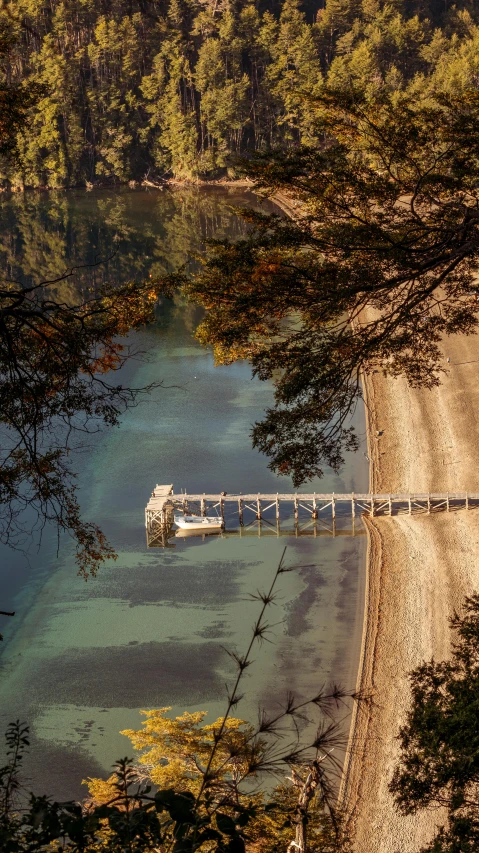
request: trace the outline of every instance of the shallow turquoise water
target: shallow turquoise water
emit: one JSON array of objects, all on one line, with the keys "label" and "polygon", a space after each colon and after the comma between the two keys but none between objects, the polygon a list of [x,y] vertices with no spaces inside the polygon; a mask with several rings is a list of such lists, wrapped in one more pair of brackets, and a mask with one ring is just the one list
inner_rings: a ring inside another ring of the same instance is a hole
[{"label": "shallow turquoise water", "polygon": [[[177,540],[167,549],[146,549],[143,511],[154,483],[173,483],[178,492],[292,491],[289,478],[278,478],[267,469],[267,460],[250,448],[249,429],[272,399],[270,386],[252,380],[247,364],[215,369],[210,354],[199,347],[192,335],[198,315],[190,306],[164,304],[157,325],[137,334],[136,343],[148,354],[146,362],[136,361],[126,370],[129,383],[141,386],[162,379],[165,386],[123,417],[120,428],[104,433],[78,456],[84,514],[103,527],[120,556],[87,583],[76,576],[69,543],[64,543],[57,557],[55,538],[47,534],[39,552],[32,548],[29,559],[2,549],[3,607],[16,609],[18,615],[7,623],[1,661],[2,723],[16,717],[28,720],[32,730],[32,750],[26,766],[31,785],[62,797],[81,795],[80,778],[106,772],[117,757],[133,752],[119,730],[140,727],[139,708],[172,706],[174,713],[205,708],[213,719],[224,708],[225,686],[233,672],[224,647],[244,649],[258,605],[246,600],[248,594],[269,583],[285,544],[288,562],[304,567],[282,577],[271,640],[258,651],[246,684],[247,697],[237,714],[254,720],[258,703],[272,705],[290,689],[304,697],[315,693],[319,685],[332,679],[353,688],[360,628],[365,537],[260,536],[253,526],[244,535]],[[204,193],[69,193],[56,196],[32,195],[0,202],[0,228],[10,232],[10,245],[0,244],[5,264],[18,275],[34,277],[35,263],[51,272],[115,245],[120,248],[106,272],[95,269],[82,275],[129,277],[183,262],[191,251],[200,249],[202,235],[216,233],[240,234],[243,227],[230,206],[252,201],[217,190]],[[309,484],[303,491],[364,491],[367,485],[366,463],[361,452],[348,460],[341,478],[329,471],[324,480]]]}]

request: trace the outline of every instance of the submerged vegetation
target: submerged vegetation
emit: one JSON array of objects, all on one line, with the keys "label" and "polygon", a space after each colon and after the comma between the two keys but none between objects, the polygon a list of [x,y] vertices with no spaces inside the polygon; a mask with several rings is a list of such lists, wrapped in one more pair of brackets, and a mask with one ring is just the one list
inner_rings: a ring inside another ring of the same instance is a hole
[{"label": "submerged vegetation", "polygon": [[[245,653],[231,653],[236,674],[231,678],[224,716],[209,724],[204,723],[205,712],[187,713],[175,718],[168,717],[169,707],[148,711],[142,731],[124,731],[139,752],[137,767],[127,758],[118,761],[109,779],[87,779],[89,797],[82,803],[57,803],[31,794],[28,806],[20,794],[22,761],[29,742],[27,728],[16,721],[7,730],[7,763],[0,770],[0,843],[3,853],[30,853],[63,850],[72,853],[140,853],[147,851],[182,853],[244,853],[248,848],[268,853],[284,851],[333,853],[346,850],[347,841],[342,817],[336,805],[337,783],[342,763],[336,752],[345,748],[344,733],[333,713],[347,702],[363,698],[335,687],[321,689],[307,701],[298,700],[289,692],[271,713],[262,709],[256,726],[232,716],[243,697],[244,677],[259,647],[272,630],[267,616],[278,594],[278,580],[293,569],[285,564],[285,549],[269,587],[250,597],[260,605]],[[263,784],[273,774],[274,787]]]},{"label": "submerged vegetation", "polygon": [[237,155],[279,147],[286,149],[321,142],[312,102],[326,86],[341,92],[353,85],[372,98],[380,91],[418,93],[428,88],[449,93],[473,84],[476,79],[479,11],[476,0],[427,0],[321,0],[317,3],[294,0],[238,0],[234,2],[211,0],[17,0],[1,5],[0,23],[10,42],[8,61],[3,66],[4,79],[26,95],[36,87],[40,98],[29,110],[27,129],[18,133],[19,162],[3,164],[4,185],[56,187],[159,178],[168,174],[180,178],[235,176]]}]

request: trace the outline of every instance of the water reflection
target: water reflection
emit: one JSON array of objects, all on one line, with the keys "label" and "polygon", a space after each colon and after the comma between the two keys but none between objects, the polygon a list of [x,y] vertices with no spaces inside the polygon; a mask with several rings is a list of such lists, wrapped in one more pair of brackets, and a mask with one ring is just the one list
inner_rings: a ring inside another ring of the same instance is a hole
[{"label": "water reflection", "polygon": [[[215,369],[210,353],[200,348],[192,335],[198,317],[193,307],[177,302],[163,306],[157,325],[137,333],[136,343],[149,357],[127,366],[123,382],[143,386],[162,378],[165,387],[156,389],[149,400],[126,413],[119,428],[99,436],[77,459],[84,515],[100,524],[119,553],[118,563],[104,566],[98,577],[86,584],[76,576],[71,549],[64,542],[58,557],[55,536],[45,536],[40,553],[31,553],[29,566],[21,555],[2,550],[3,607],[18,611],[13,623],[6,625],[1,661],[2,725],[19,716],[32,726],[32,753],[26,766],[32,786],[60,797],[80,796],[82,777],[106,772],[116,758],[132,751],[119,730],[140,727],[138,709],[171,705],[174,713],[207,708],[210,720],[224,709],[224,685],[233,674],[224,646],[243,650],[257,610],[247,595],[268,584],[286,543],[289,562],[303,568],[282,578],[270,644],[265,645],[247,676],[245,700],[238,712],[253,720],[259,701],[271,706],[290,689],[303,696],[315,694],[319,685],[333,678],[350,687],[355,681],[357,642],[360,633],[364,537],[329,536],[308,527],[279,536],[266,525],[245,527],[240,535],[175,540],[176,548],[146,549],[144,509],[155,482],[171,483],[190,492],[292,492],[291,480],[274,476],[250,442],[250,427],[272,400],[271,387],[252,379],[247,363]],[[245,225],[232,212],[232,204],[247,204],[250,199],[222,191],[182,192],[176,193],[119,192],[31,194],[0,200],[1,234],[0,252],[10,275],[26,281],[60,274],[65,267],[119,249],[104,267],[82,270],[75,286],[100,282],[103,276],[123,280],[184,263],[190,252],[200,250],[205,234],[242,234]],[[310,483],[305,491],[358,492],[366,490],[367,474],[361,454],[350,457],[340,478],[329,471],[323,480]]]},{"label": "water reflection", "polygon": [[[245,233],[244,222],[231,212],[234,206],[259,205],[251,194],[228,190],[189,189],[178,191],[117,190],[32,192],[0,197],[0,262],[7,277],[29,283],[55,279],[74,266],[77,270],[74,280],[61,283],[58,290],[65,293],[78,284],[93,286],[112,280],[140,279],[151,273],[160,275],[178,268],[200,250],[205,239],[225,236],[238,237]],[[267,202],[262,207],[273,208]]]},{"label": "water reflection", "polygon": [[241,538],[251,536],[260,537],[311,537],[316,538],[322,536],[334,537],[341,536],[353,537],[367,535],[361,522],[357,523],[355,518],[349,520],[349,526],[339,526],[337,521],[332,519],[330,523],[316,519],[300,520],[292,518],[286,521],[272,521],[262,518],[252,520],[246,524],[235,526],[231,523],[227,524],[221,531],[203,531],[183,529],[177,529],[171,522],[163,524],[154,525],[146,529],[146,544],[148,548],[178,547],[183,539],[195,539],[205,541],[206,537],[219,537],[225,539],[237,537]]}]

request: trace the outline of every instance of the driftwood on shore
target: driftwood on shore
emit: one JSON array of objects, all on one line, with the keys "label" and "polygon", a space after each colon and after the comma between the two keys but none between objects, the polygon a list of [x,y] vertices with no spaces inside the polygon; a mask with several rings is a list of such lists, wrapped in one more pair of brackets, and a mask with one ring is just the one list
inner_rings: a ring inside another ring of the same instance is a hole
[{"label": "driftwood on shore", "polygon": [[157,189],[161,189],[160,190],[164,188],[164,184],[153,181],[147,178],[145,178],[141,181],[141,185],[144,186]]}]

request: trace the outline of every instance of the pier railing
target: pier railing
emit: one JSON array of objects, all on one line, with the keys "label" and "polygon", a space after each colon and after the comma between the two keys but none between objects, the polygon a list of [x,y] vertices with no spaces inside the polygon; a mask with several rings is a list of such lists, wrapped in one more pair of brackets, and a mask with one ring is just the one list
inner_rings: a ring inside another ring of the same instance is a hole
[{"label": "pier railing", "polygon": [[198,515],[218,515],[231,521],[237,520],[241,528],[252,520],[274,522],[278,527],[282,518],[293,518],[296,525],[303,519],[331,521],[334,527],[337,518],[352,520],[353,530],[356,516],[366,515],[370,516],[406,514],[428,514],[445,511],[468,510],[479,505],[479,493],[461,492],[427,493],[338,493],[321,494],[317,493],[237,494],[232,493],[208,494],[173,494],[173,486],[156,486],[145,511],[145,524],[149,538],[166,525],[170,525],[175,512]]}]

